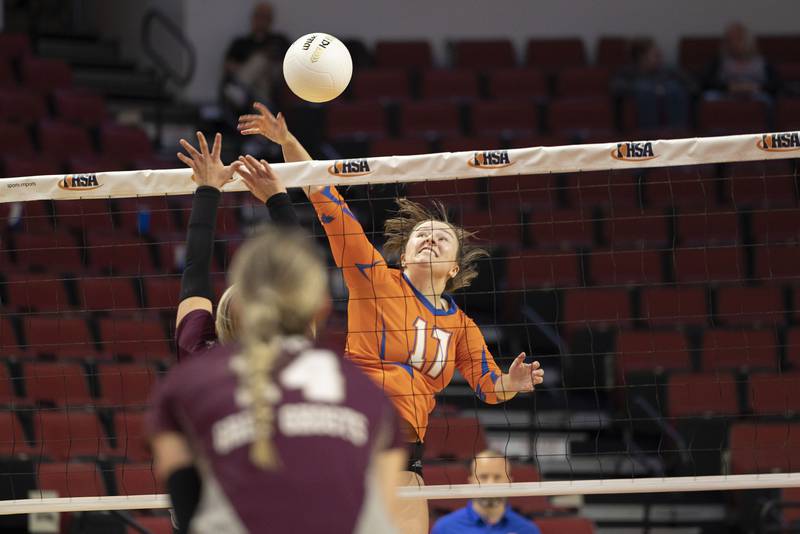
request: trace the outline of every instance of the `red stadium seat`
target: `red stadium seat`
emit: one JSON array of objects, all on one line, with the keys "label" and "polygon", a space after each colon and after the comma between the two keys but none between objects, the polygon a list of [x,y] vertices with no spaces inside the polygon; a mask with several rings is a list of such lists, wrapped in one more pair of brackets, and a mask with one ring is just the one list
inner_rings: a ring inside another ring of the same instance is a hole
[{"label": "red stadium seat", "polygon": [[718,244],[728,244],[739,243],[743,241],[743,237],[740,232],[738,214],[732,211],[718,212],[701,211],[701,212],[682,213],[676,217],[676,231],[678,239],[683,245],[704,246]]},{"label": "red stadium seat", "polygon": [[595,531],[593,522],[589,519],[574,517],[540,517],[535,519],[535,523],[539,528],[541,534],[594,534]]},{"label": "red stadium seat", "polygon": [[560,249],[591,245],[594,237],[594,223],[589,210],[555,210],[543,209],[532,214],[531,219],[530,232],[534,242],[541,248],[555,248]]},{"label": "red stadium seat", "polygon": [[800,467],[800,425],[788,422],[772,423],[749,423],[743,422],[732,425],[729,436],[730,458],[730,473],[735,474],[755,474],[775,472],[796,472]]},{"label": "red stadium seat", "polygon": [[675,248],[673,255],[673,266],[676,281],[680,283],[700,282],[715,283],[734,281],[740,281],[746,278],[741,249],[735,247],[703,248]]},{"label": "red stadium seat", "polygon": [[785,488],[781,490],[782,518],[784,524],[790,524],[799,520],[800,520],[800,498],[800,488]]},{"label": "red stadium seat", "polygon": [[0,317],[0,351],[4,354],[8,354],[12,355],[16,353],[24,352],[25,348],[18,339],[15,327],[11,320],[5,317]]},{"label": "red stadium seat", "polygon": [[704,100],[699,104],[698,113],[698,126],[706,135],[724,135],[754,133],[768,131],[766,103],[755,100],[730,100]]},{"label": "red stadium seat", "polygon": [[25,316],[24,321],[24,330],[29,352],[40,354],[53,354],[59,357],[84,357],[93,355],[95,351],[95,345],[87,324],[83,319],[63,318],[56,316],[50,315],[46,316]]},{"label": "red stadium seat", "polygon": [[796,243],[800,242],[800,210],[796,209],[783,209],[779,210],[774,210],[754,211],[752,214],[752,237],[758,243],[774,243],[781,244]]},{"label": "red stadium seat", "polygon": [[93,150],[92,145],[87,132],[84,128],[65,122],[48,120],[40,123],[39,128],[40,143],[44,153],[51,158],[60,162],[66,162],[69,157],[76,154],[92,154]]},{"label": "red stadium seat", "polygon": [[29,157],[7,156],[3,157],[3,177],[19,177],[61,174],[62,170],[58,162],[44,156],[33,155]]},{"label": "red stadium seat", "polygon": [[776,370],[778,363],[776,352],[778,344],[773,331],[767,330],[744,330],[740,331],[724,330],[708,330],[704,332],[702,348],[702,369],[709,371],[724,369],[757,369]]},{"label": "red stadium seat", "polygon": [[97,372],[98,383],[100,392],[100,403],[107,406],[127,408],[143,408],[147,406],[151,391],[156,381],[156,374],[153,368],[145,365],[122,364],[118,365],[110,364],[98,365]]},{"label": "red stadium seat", "polygon": [[717,185],[719,181],[715,176],[716,170],[710,165],[700,165],[702,166],[667,167],[648,169],[645,181],[645,197],[649,206],[662,208],[676,206],[684,208],[702,207],[706,208],[717,204]]},{"label": "red stadium seat", "polygon": [[790,62],[800,62],[800,35],[761,35],[757,37],[757,43],[759,51],[773,63]]},{"label": "red stadium seat", "polygon": [[56,226],[86,232],[96,229],[107,229],[115,227],[112,215],[112,208],[108,199],[87,199],[85,200],[78,200],[60,201],[54,203],[56,216]]},{"label": "red stadium seat", "polygon": [[[156,516],[144,516],[136,518],[136,522],[148,532],[152,534],[173,534],[174,531],[170,517]],[[140,534],[140,530],[129,525],[126,529],[126,534]]]},{"label": "red stadium seat", "polygon": [[526,66],[535,67],[550,71],[556,71],[564,68],[583,66],[587,64],[587,56],[582,40],[576,37],[574,38],[530,39],[527,44],[526,53]]},{"label": "red stadium seat", "polygon": [[725,197],[730,199],[730,203],[737,207],[764,207],[796,206],[797,191],[795,181],[795,173],[792,161],[780,160],[771,161],[762,161],[740,162],[727,164],[724,173],[727,180],[723,182],[726,187]]},{"label": "red stadium seat", "polygon": [[124,274],[151,274],[155,271],[149,243],[139,238],[126,238],[123,242],[120,238],[120,233],[92,233],[86,236],[90,267],[99,272],[117,275]]},{"label": "red stadium seat", "polygon": [[129,278],[109,277],[98,277],[96,278],[83,278],[78,281],[77,291],[81,309],[88,311],[117,311],[121,310],[136,311],[140,309],[139,300],[134,288],[134,280]]},{"label": "red stadium seat", "polygon": [[432,57],[432,51],[430,43],[426,41],[377,41],[375,48],[375,59],[376,67],[383,68],[392,68],[413,69],[420,70],[430,68],[433,62]]},{"label": "red stadium seat", "polygon": [[453,63],[456,68],[466,68],[484,71],[496,68],[507,68],[516,66],[516,55],[511,39],[496,39],[494,40],[464,40],[453,42],[452,47],[454,59]]},{"label": "red stadium seat", "polygon": [[[120,227],[130,233],[143,235],[152,234],[160,235],[173,233],[176,231],[175,212],[167,197],[143,197],[137,198],[118,199],[117,206]],[[238,232],[238,224],[235,220],[231,221],[231,210],[223,204],[218,210],[217,229],[222,233],[231,232],[225,225],[233,225]]]},{"label": "red stadium seat", "polygon": [[[458,484],[464,484],[468,483],[469,477],[469,471],[467,466],[462,463],[441,465],[433,464],[426,464],[424,469],[425,481],[425,485],[436,486],[442,485],[447,486]],[[466,506],[467,499],[438,499],[430,501],[430,507],[443,511],[453,511]]]},{"label": "red stadium seat", "polygon": [[531,206],[538,207],[549,207],[557,203],[557,176],[552,174],[542,175],[521,175],[499,176],[489,177],[488,186],[492,210],[505,209],[518,206],[520,212]]},{"label": "red stadium seat", "polygon": [[794,370],[800,370],[800,327],[795,327],[787,330],[785,347],[786,355],[786,363]]},{"label": "red stadium seat", "polygon": [[[777,99],[775,117],[777,131],[795,131],[800,129],[800,97],[781,97]],[[800,62],[792,65],[797,71],[798,80],[800,81]]]},{"label": "red stadium seat", "polygon": [[800,382],[800,372],[773,374],[760,373],[751,375],[749,381],[748,397],[753,413],[766,416],[781,416],[794,415],[800,411],[800,390],[797,386]]},{"label": "red stadium seat", "polygon": [[0,87],[13,88],[17,88],[17,79],[14,72],[11,62],[1,57],[0,58]]},{"label": "red stadium seat", "polygon": [[129,463],[115,465],[114,472],[116,483],[116,490],[118,495],[133,495],[156,494],[163,493],[163,488],[154,475],[152,463]]},{"label": "red stadium seat", "polygon": [[660,209],[652,209],[644,210],[633,208],[610,208],[611,214],[603,221],[606,236],[609,243],[613,248],[624,248],[664,249],[668,244],[670,220],[669,214]]},{"label": "red stadium seat", "polygon": [[[783,246],[757,246],[755,249],[755,268],[756,279],[763,281],[786,281],[794,284],[800,276],[800,271],[797,269],[800,264],[800,246],[794,244]],[[800,303],[796,301],[795,307]]]},{"label": "red stadium seat", "polygon": [[422,77],[421,94],[422,98],[429,99],[454,98],[463,98],[476,99],[478,96],[478,80],[475,71],[467,69],[438,69],[425,71]]},{"label": "red stadium seat", "polygon": [[56,231],[44,234],[25,233],[16,235],[14,241],[17,265],[26,268],[33,268],[46,269],[50,272],[61,271],[79,272],[83,270],[80,251],[73,236],[65,231]]},{"label": "red stadium seat", "polygon": [[54,411],[38,411],[34,417],[34,432],[35,436],[34,449],[56,461],[64,461],[81,457],[92,458],[108,455],[111,451],[110,440],[104,431],[96,414],[92,412],[61,410]]},{"label": "red stadium seat", "polygon": [[599,96],[607,96],[610,92],[611,73],[606,67],[600,66],[580,67],[569,67],[562,70],[557,74],[556,79],[555,95],[559,97],[576,97]]},{"label": "red stadium seat", "polygon": [[22,368],[25,381],[26,398],[35,402],[43,401],[60,406],[76,406],[93,404],[89,388],[87,373],[84,367],[79,364],[57,363],[25,363]]},{"label": "red stadium seat", "polygon": [[571,205],[576,206],[591,205],[605,205],[622,208],[627,208],[639,205],[638,190],[638,177],[636,172],[620,171],[587,171],[568,175],[567,182],[567,192]]},{"label": "red stadium seat", "polygon": [[676,325],[697,326],[704,326],[708,323],[709,301],[704,288],[693,287],[689,288],[676,288],[652,287],[643,289],[641,295],[641,309],[642,317],[650,327],[663,327]]},{"label": "red stadium seat", "polygon": [[630,53],[630,39],[626,37],[608,36],[601,36],[598,40],[596,58],[595,64],[612,69],[617,69],[622,67],[629,63]]},{"label": "red stadium seat", "polygon": [[515,100],[497,100],[491,101],[475,102],[472,106],[472,130],[478,135],[495,134],[512,134],[523,135],[532,134],[539,130],[538,110],[532,102],[522,102]]},{"label": "red stadium seat", "polygon": [[747,326],[770,325],[781,325],[785,320],[785,313],[782,290],[778,287],[725,287],[719,289],[717,295],[717,320],[719,324],[728,325],[743,325]]},{"label": "red stadium seat", "polygon": [[667,384],[668,408],[667,412],[669,417],[678,418],[697,416],[701,416],[709,414],[734,416],[739,413],[736,383],[732,375],[724,373],[674,373],[669,376]]},{"label": "red stadium seat", "polygon": [[[15,209],[7,209],[14,205],[7,203],[0,205],[0,209],[3,209],[4,222],[7,226],[19,229],[24,234],[30,233],[35,234],[39,234],[53,231],[53,222],[51,212],[51,203],[48,201],[28,201],[17,205],[21,209],[18,213]],[[6,243],[6,248],[9,249],[13,248]]]},{"label": "red stadium seat", "polygon": [[526,68],[518,69],[514,68],[493,70],[488,73],[488,93],[491,98],[502,99],[513,99],[517,101],[532,100],[540,100],[546,98],[548,94],[547,81],[544,75],[538,69]]},{"label": "red stadium seat", "polygon": [[624,383],[624,377],[627,372],[644,371],[660,372],[667,371],[690,371],[692,367],[691,359],[687,342],[685,335],[679,332],[663,331],[624,331],[619,333],[616,344],[616,358],[615,365],[618,384]]},{"label": "red stadium seat", "polygon": [[459,107],[453,102],[429,101],[409,102],[404,105],[401,112],[401,129],[404,135],[421,136],[435,134],[442,136],[459,134],[461,130]]},{"label": "red stadium seat", "polygon": [[55,463],[42,463],[38,465],[37,480],[37,490],[55,491],[57,497],[88,497],[103,496],[107,494],[103,477],[95,463],[68,463],[59,462]]},{"label": "red stadium seat", "polygon": [[21,62],[21,68],[22,80],[25,86],[30,90],[44,93],[57,89],[69,87],[72,83],[72,72],[70,67],[66,62],[56,59],[27,56]]},{"label": "red stadium seat", "polygon": [[153,148],[151,143],[144,131],[136,127],[128,126],[107,124],[101,130],[100,138],[102,149],[104,154],[117,160],[128,164],[132,163],[139,158],[147,158],[153,156]]},{"label": "red stadium seat", "polygon": [[136,358],[161,360],[169,358],[171,354],[171,342],[160,321],[143,319],[123,319],[114,317],[100,319],[99,324],[101,343],[107,352],[132,356]]},{"label": "red stadium seat", "polygon": [[423,201],[426,199],[434,198],[443,202],[449,207],[455,207],[461,210],[468,210],[475,207],[479,193],[479,181],[475,179],[461,179],[457,180],[423,181],[411,182],[407,184],[406,195],[410,198]]},{"label": "red stadium seat", "polygon": [[126,411],[115,411],[113,418],[113,422],[116,439],[116,453],[124,457],[133,462],[145,462],[151,460],[151,454],[148,442],[149,437],[145,425],[145,411],[128,410]]},{"label": "red stadium seat", "polygon": [[493,150],[500,150],[503,145],[499,136],[486,135],[482,135],[475,137],[458,135],[445,138],[440,140],[440,150],[444,152],[469,152]]},{"label": "red stadium seat", "polygon": [[83,90],[72,90],[62,89],[55,92],[54,97],[56,111],[60,119],[71,123],[75,123],[87,127],[96,127],[102,124],[106,120],[108,115],[106,109],[105,100],[102,96]]},{"label": "red stadium seat", "polygon": [[700,75],[707,69],[712,60],[719,54],[721,41],[719,37],[697,36],[682,37],[679,43],[679,64],[685,69],[695,75]]},{"label": "red stadium seat", "polygon": [[579,261],[578,256],[573,252],[523,252],[519,254],[511,253],[507,259],[507,269],[508,287],[515,289],[528,289],[550,287],[560,287],[571,288],[580,286]]},{"label": "red stadium seat", "polygon": [[453,458],[457,460],[468,460],[472,458],[478,453],[486,449],[487,444],[485,435],[482,427],[477,419],[466,417],[448,417],[444,418],[434,417],[429,419],[429,421],[425,436],[425,458]]},{"label": "red stadium seat", "polygon": [[568,330],[575,330],[583,328],[601,329],[627,327],[631,326],[632,316],[630,299],[627,290],[623,289],[574,289],[566,292],[564,296],[562,324]]},{"label": "red stadium seat", "polygon": [[143,278],[145,303],[148,310],[161,310],[173,311],[177,306],[179,302],[180,288],[180,276],[170,276],[159,275],[151,277]]},{"label": "red stadium seat", "polygon": [[375,157],[379,156],[404,155],[410,155],[423,154],[430,151],[430,145],[428,141],[418,138],[409,137],[407,138],[389,138],[376,140],[371,143],[370,155]]},{"label": "red stadium seat", "polygon": [[348,138],[381,137],[387,135],[388,131],[387,118],[383,106],[377,101],[340,102],[330,105],[327,110],[326,121],[326,136],[331,139]]},{"label": "red stadium seat", "polygon": [[1,32],[0,35],[0,57],[7,59],[17,59],[27,55],[31,52],[30,37],[28,33]]},{"label": "red stadium seat", "polygon": [[621,286],[635,284],[660,284],[662,280],[662,255],[659,251],[649,250],[602,250],[594,249],[588,256],[590,277],[594,284],[601,286]]},{"label": "red stadium seat", "polygon": [[494,211],[464,210],[461,214],[461,223],[466,230],[476,232],[479,239],[485,244],[490,246],[500,244],[515,245],[519,246],[522,244],[524,229],[519,213],[508,210]]},{"label": "red stadium seat", "polygon": [[0,91],[0,121],[18,123],[29,125],[37,122],[48,115],[45,101],[43,96],[25,89],[19,88],[2,88]]},{"label": "red stadium seat", "polygon": [[[18,400],[15,393],[13,379],[10,374],[7,366],[3,362],[0,366],[0,405],[12,405]],[[0,450],[0,455],[4,454]]]},{"label": "red stadium seat", "polygon": [[7,306],[20,311],[53,312],[65,311],[71,308],[63,280],[53,275],[28,273],[23,274],[10,272],[5,274],[5,291],[8,299]]},{"label": "red stadium seat", "polygon": [[14,147],[13,151],[16,156],[30,157],[34,155],[34,150],[31,138],[26,128],[19,124],[7,123],[0,123],[0,145],[10,147]]},{"label": "red stadium seat", "polygon": [[360,101],[373,100],[407,100],[410,96],[408,73],[402,69],[393,68],[389,69],[374,69],[357,72],[354,76],[351,85],[353,98]]},{"label": "red stadium seat", "polygon": [[67,160],[67,170],[72,173],[88,174],[92,173],[118,171],[125,170],[125,166],[120,162],[112,158],[105,156],[92,153],[91,154],[73,155],[69,156]]},{"label": "red stadium seat", "polygon": [[27,455],[34,452],[26,437],[21,423],[15,411],[0,411],[0,455],[5,456]]},{"label": "red stadium seat", "polygon": [[609,97],[582,97],[578,98],[564,98],[551,101],[549,112],[549,122],[551,130],[562,133],[609,132],[614,131],[614,119],[611,103]]}]

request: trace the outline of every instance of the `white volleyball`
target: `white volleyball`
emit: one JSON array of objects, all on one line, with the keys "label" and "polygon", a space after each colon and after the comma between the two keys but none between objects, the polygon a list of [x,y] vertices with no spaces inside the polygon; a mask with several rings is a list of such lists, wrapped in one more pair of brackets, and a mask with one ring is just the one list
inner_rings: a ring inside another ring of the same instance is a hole
[{"label": "white volleyball", "polygon": [[353,70],[352,59],[346,46],[338,39],[328,34],[316,32],[302,36],[291,45],[284,58],[283,67],[284,77],[289,88],[301,99],[316,103],[330,101],[338,96],[345,90],[351,79]]}]

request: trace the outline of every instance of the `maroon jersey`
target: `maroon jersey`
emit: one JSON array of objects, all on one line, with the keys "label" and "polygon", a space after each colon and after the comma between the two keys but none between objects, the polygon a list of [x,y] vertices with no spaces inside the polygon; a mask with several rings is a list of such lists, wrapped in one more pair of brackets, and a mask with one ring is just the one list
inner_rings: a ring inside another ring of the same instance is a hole
[{"label": "maroon jersey", "polygon": [[203,481],[203,493],[191,526],[193,533],[295,532],[312,533],[393,532],[378,496],[372,461],[377,451],[405,447],[396,412],[380,390],[353,365],[327,350],[316,349],[304,338],[288,338],[271,373],[273,387],[263,392],[272,399],[274,419],[272,440],[280,463],[278,470],[267,470],[256,467],[249,458],[253,435],[252,415],[248,409],[250,392],[243,388],[235,371],[243,362],[236,345],[216,346],[203,356],[191,358],[173,368],[156,390],[149,419],[150,433],[179,432],[186,436],[194,451]]},{"label": "maroon jersey", "polygon": [[198,309],[190,312],[185,316],[178,325],[176,330],[177,356],[178,361],[182,361],[196,353],[207,350],[216,344],[217,340],[214,317],[211,313],[206,310]]}]

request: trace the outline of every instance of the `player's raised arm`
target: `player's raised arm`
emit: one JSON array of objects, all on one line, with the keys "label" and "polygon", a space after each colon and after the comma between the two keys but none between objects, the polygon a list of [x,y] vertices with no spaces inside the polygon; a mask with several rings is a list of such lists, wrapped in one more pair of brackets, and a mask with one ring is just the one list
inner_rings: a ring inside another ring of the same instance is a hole
[{"label": "player's raised arm", "polygon": [[[386,265],[384,258],[371,244],[353,213],[333,186],[309,188],[306,192],[315,209],[328,237],[333,256],[338,266],[342,268],[348,286],[352,288],[365,283],[370,286],[385,273]],[[282,114],[274,115],[262,104],[254,103],[257,114],[243,115],[239,120],[239,131],[245,135],[261,135],[280,145],[286,162],[311,161],[311,157],[302,145],[290,131]]]},{"label": "player's raised arm", "polygon": [[193,179],[198,185],[192,200],[192,208],[187,231],[185,267],[182,275],[180,298],[176,320],[177,326],[191,311],[200,310],[212,311],[213,290],[210,277],[210,270],[217,210],[221,196],[221,188],[232,179],[233,174],[241,164],[237,162],[228,166],[222,163],[220,157],[223,137],[217,133],[210,151],[204,135],[198,131],[197,136],[199,151],[183,138],[180,142],[186,153],[177,153],[178,158],[193,170]]}]

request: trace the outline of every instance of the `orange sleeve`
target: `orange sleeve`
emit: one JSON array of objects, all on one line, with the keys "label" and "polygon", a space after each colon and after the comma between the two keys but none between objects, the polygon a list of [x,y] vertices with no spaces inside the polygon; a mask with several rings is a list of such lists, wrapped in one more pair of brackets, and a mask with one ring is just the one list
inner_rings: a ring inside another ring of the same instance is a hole
[{"label": "orange sleeve", "polygon": [[342,269],[346,284],[350,290],[366,287],[373,288],[374,283],[384,280],[388,268],[384,259],[367,238],[362,227],[337,190],[331,185],[321,191],[312,195],[311,200],[328,238],[333,257],[338,267]]},{"label": "orange sleeve", "polygon": [[487,347],[479,327],[470,318],[465,318],[465,326],[463,334],[459,337],[456,347],[456,366],[480,399],[488,404],[497,404],[499,401],[495,393],[495,382],[501,376],[502,372],[495,362]]}]

